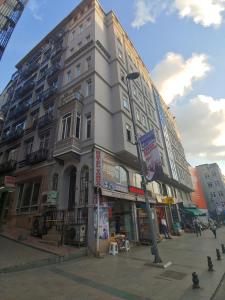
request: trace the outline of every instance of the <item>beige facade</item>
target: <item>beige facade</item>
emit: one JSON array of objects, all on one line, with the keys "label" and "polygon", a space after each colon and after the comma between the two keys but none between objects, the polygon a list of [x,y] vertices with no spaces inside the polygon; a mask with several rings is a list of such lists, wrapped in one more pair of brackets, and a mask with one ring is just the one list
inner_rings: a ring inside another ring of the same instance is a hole
[{"label": "beige facade", "polygon": [[[138,241],[137,202],[144,202],[143,196],[131,192],[128,187],[132,186],[141,189],[140,178],[133,133],[126,81],[126,73],[140,71],[140,78],[131,83],[132,95],[135,105],[136,123],[140,136],[151,129],[155,130],[158,145],[167,182],[148,183],[149,202],[163,204],[164,198],[168,196],[173,197],[175,206],[179,203],[190,201],[191,182],[187,164],[174,119],[165,103],[159,95],[159,103],[156,98],[156,89],[153,84],[148,71],[127,35],[113,12],[105,13],[97,0],[89,0],[83,2],[17,64],[18,74],[13,81],[16,86],[8,100],[10,106],[7,111],[0,147],[2,168],[0,168],[2,175],[12,175],[16,177],[16,191],[10,195],[11,202],[8,216],[16,225],[29,227],[33,224],[29,215],[40,214],[50,206],[54,206],[60,210],[75,210],[76,219],[87,218],[89,247],[94,247],[94,219],[96,202],[95,187],[95,149],[99,149],[106,160],[102,166],[108,175],[101,183],[101,200],[109,209],[110,220],[110,205],[115,204],[115,214],[119,214],[119,210],[128,211],[122,222],[125,227],[133,228],[129,238]],[[57,192],[57,201],[50,203],[49,196],[53,191]],[[16,161],[16,165],[11,169],[4,163],[8,161]],[[127,224],[131,222],[129,214],[133,216],[132,226]],[[113,229],[115,220],[108,225]],[[162,125],[162,108],[164,120]]]}]

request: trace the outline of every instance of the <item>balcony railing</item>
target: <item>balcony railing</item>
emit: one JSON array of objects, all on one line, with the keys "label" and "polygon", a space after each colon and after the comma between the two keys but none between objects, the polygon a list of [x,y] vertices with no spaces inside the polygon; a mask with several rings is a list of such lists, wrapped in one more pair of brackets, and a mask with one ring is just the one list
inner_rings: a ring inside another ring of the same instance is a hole
[{"label": "balcony railing", "polygon": [[16,95],[17,96],[19,96],[20,97],[24,95],[28,92],[33,89],[35,85],[35,81],[31,80],[30,80],[26,82],[18,89],[17,88]]},{"label": "balcony railing", "polygon": [[30,106],[30,103],[20,103],[15,109],[9,112],[8,118],[9,120],[14,119],[22,115],[29,110]]},{"label": "balcony railing", "polygon": [[19,128],[21,129],[13,129],[8,133],[3,133],[2,137],[2,141],[5,141],[10,142],[14,140],[16,140],[22,137],[24,133],[24,129],[23,129]]},{"label": "balcony railing", "polygon": [[77,91],[78,92],[73,93],[75,92],[68,94],[65,95],[67,96],[62,97],[60,102],[59,107],[60,107],[66,104],[67,103],[72,102],[70,101],[75,101],[82,102],[82,101],[84,97],[81,93]]},{"label": "balcony railing", "polygon": [[40,97],[42,102],[43,102],[44,107],[48,107],[49,104],[52,98],[57,92],[58,88],[57,90],[57,87],[50,87],[50,88],[41,93],[39,97]]},{"label": "balcony railing", "polygon": [[23,80],[24,79],[28,78],[31,74],[32,74],[39,68],[40,64],[36,62],[33,63],[26,67],[26,68],[22,73]]},{"label": "balcony railing", "polygon": [[17,162],[14,160],[9,160],[5,162],[0,164],[0,174],[4,174],[5,173],[14,171],[16,168]]},{"label": "balcony railing", "polygon": [[48,82],[52,81],[53,80],[57,77],[60,70],[61,70],[61,66],[58,64],[53,65],[51,68],[50,67],[47,71],[47,78]]},{"label": "balcony railing", "polygon": [[46,113],[46,114],[42,116],[42,117],[37,120],[37,127],[40,129],[50,124],[53,120],[53,113]]},{"label": "balcony railing", "polygon": [[28,155],[27,156],[25,162],[26,160],[26,165],[33,165],[39,163],[48,159],[48,155],[49,153],[48,149],[40,149],[37,151],[33,152]]}]

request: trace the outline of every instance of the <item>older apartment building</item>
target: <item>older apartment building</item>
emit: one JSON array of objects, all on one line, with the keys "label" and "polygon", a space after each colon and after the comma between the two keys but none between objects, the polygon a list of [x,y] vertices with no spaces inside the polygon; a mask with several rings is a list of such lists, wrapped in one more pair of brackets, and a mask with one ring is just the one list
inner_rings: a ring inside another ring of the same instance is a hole
[{"label": "older apartment building", "polygon": [[14,29],[22,14],[26,4],[27,4],[28,0],[1,0],[0,3],[0,60],[12,34]]},{"label": "older apartment building", "polygon": [[[85,224],[90,248],[94,246],[96,223],[95,216],[97,199],[99,194],[95,187],[100,185],[100,206],[104,221],[101,228],[107,229],[108,233],[125,232],[129,239],[136,241],[144,237],[143,230],[146,217],[144,209],[144,200],[133,133],[126,81],[126,74],[135,71],[141,72],[139,79],[131,82],[132,96],[135,102],[136,124],[140,135],[154,128],[163,166],[164,176],[160,182],[148,183],[149,201],[155,209],[156,219],[160,224],[160,219],[165,215],[171,230],[173,223],[180,222],[179,209],[190,202],[190,193],[192,189],[191,179],[183,148],[176,127],[175,119],[159,94],[151,79],[148,71],[132,43],[113,12],[105,13],[97,0],[87,0],[82,2],[33,49],[17,64],[17,70],[3,94],[8,98],[2,108],[5,114],[5,121],[0,143],[1,159],[0,171],[2,176],[11,175],[15,179],[16,187],[8,192],[6,186],[2,193],[2,215],[10,225],[31,228],[33,215],[40,215],[50,207],[58,211],[73,212],[74,225]],[[172,205],[167,205],[169,198]]]}]

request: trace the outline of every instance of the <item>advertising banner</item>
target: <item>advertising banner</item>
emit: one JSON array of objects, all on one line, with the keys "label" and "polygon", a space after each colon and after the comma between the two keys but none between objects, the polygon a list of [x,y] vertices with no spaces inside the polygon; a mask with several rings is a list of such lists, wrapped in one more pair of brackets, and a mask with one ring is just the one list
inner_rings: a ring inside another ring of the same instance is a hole
[{"label": "advertising banner", "polygon": [[103,160],[102,158],[103,154],[101,150],[97,149],[95,149],[95,153],[94,156],[95,154],[94,167],[94,182],[95,186],[96,186],[100,187],[102,182],[102,170]]},{"label": "advertising banner", "polygon": [[143,157],[146,163],[147,168],[146,175],[146,179],[149,181],[153,181],[159,179],[163,174],[162,163],[159,151],[157,145],[156,138],[154,132],[154,130],[151,130],[140,138],[139,140],[142,148],[143,153]]}]

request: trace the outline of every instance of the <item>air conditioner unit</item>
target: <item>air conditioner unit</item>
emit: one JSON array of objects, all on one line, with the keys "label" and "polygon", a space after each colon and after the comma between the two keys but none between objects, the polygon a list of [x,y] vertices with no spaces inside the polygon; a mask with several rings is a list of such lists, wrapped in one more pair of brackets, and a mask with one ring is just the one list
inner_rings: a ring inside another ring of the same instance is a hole
[{"label": "air conditioner unit", "polygon": [[76,225],[68,225],[66,229],[65,234],[64,242],[67,244],[77,244],[84,243],[86,239],[86,225],[84,224],[78,224]]}]

